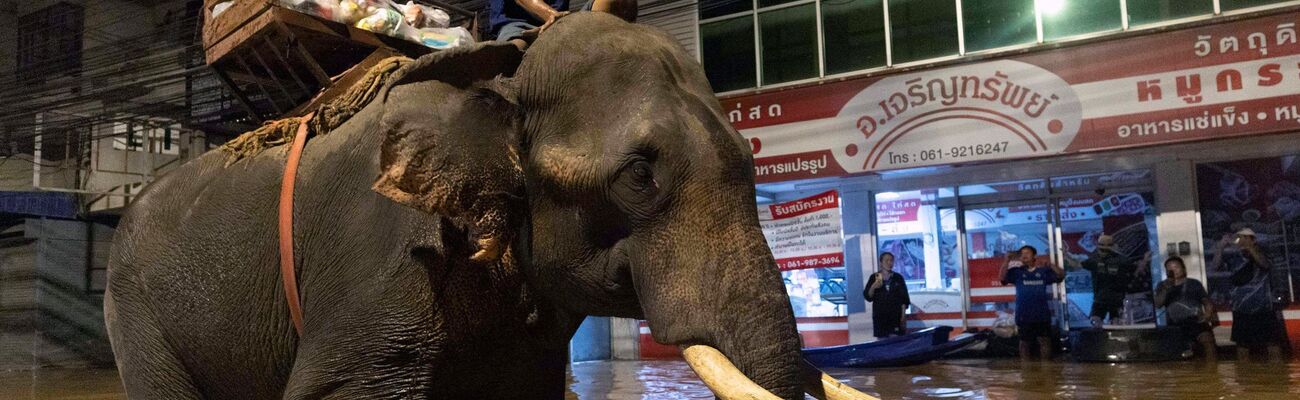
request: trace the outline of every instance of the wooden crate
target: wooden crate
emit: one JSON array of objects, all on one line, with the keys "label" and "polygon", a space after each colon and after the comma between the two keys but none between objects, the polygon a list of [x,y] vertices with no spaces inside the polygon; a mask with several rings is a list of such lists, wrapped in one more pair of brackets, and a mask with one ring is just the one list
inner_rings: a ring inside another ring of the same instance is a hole
[{"label": "wooden crate", "polygon": [[[206,0],[204,10],[205,24],[203,34],[206,60],[248,113],[258,121],[282,117],[302,115],[311,110],[313,105],[332,97],[364,74],[369,66],[386,57],[397,55],[417,57],[433,50],[419,44],[338,23],[277,6],[273,0],[239,0],[215,18],[210,17],[212,7],[219,0]],[[329,90],[337,85],[342,87],[338,90]]]}]

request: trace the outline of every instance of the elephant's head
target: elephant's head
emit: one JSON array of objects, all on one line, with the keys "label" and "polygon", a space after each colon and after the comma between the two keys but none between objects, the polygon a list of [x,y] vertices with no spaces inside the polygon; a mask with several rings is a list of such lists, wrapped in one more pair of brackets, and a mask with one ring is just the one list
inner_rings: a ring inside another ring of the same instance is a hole
[{"label": "elephant's head", "polygon": [[[749,378],[781,399],[802,397],[800,341],[782,280],[757,221],[752,157],[747,143],[727,121],[698,63],[667,35],[599,13],[579,13],[560,20],[534,43],[521,60],[510,45],[486,45],[431,55],[414,62],[388,94],[384,119],[383,174],[375,189],[400,203],[461,218],[476,229],[480,244],[494,240],[507,244],[511,236],[524,238],[522,269],[529,285],[555,304],[575,314],[646,318],[657,342],[682,346],[703,345],[718,349]],[[512,78],[492,80],[499,73]]]}]

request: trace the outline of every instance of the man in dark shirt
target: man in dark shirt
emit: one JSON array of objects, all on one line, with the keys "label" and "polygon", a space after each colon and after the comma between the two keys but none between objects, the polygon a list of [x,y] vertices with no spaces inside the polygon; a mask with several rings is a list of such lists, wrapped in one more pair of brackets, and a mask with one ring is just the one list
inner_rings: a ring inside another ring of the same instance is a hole
[{"label": "man in dark shirt", "polygon": [[883,252],[879,257],[879,272],[871,275],[863,292],[864,298],[870,302],[874,302],[873,311],[873,333],[875,337],[880,338],[906,334],[906,317],[905,312],[910,305],[910,299],[904,278],[899,274],[893,272],[894,256],[889,252]]},{"label": "man in dark shirt", "polygon": [[[528,46],[529,38],[544,31],[559,18],[567,14],[570,4],[570,0],[489,0],[488,9],[489,23],[498,41],[510,41],[522,50]],[[590,0],[582,10],[587,11],[608,12],[630,22],[635,22],[637,11],[637,0]]]},{"label": "man in dark shirt", "polygon": [[1065,259],[1066,263],[1072,270],[1081,267],[1091,272],[1094,296],[1090,314],[1091,323],[1095,327],[1101,327],[1103,322],[1109,318],[1112,324],[1120,317],[1128,286],[1137,278],[1137,274],[1143,270],[1137,265],[1146,265],[1149,261],[1150,252],[1145,256],[1140,264],[1136,264],[1130,259],[1119,253],[1115,248],[1115,242],[1112,236],[1103,234],[1098,238],[1096,249],[1085,261],[1079,263],[1069,258],[1068,253]]},{"label": "man in dark shirt", "polygon": [[1016,305],[1015,316],[1019,338],[1019,350],[1021,359],[1028,362],[1031,358],[1032,343],[1036,342],[1042,360],[1050,359],[1052,352],[1051,347],[1053,332],[1050,304],[1052,299],[1051,292],[1052,285],[1060,281],[1064,274],[1060,268],[1050,263],[1046,266],[1041,266],[1038,261],[1036,248],[1024,245],[1017,253],[1009,253],[1000,270],[1000,279],[1003,284],[1014,284],[1016,288]]},{"label": "man in dark shirt", "polygon": [[1238,254],[1230,279],[1232,287],[1230,294],[1233,320],[1231,340],[1237,344],[1238,360],[1247,360],[1251,351],[1265,346],[1271,359],[1278,360],[1282,358],[1281,344],[1285,342],[1287,337],[1280,313],[1274,306],[1270,275],[1271,263],[1258,247],[1255,234],[1251,229],[1245,228],[1236,233],[1235,240],[1228,234],[1216,245],[1215,255],[1210,265],[1210,270],[1224,269],[1224,249],[1230,241],[1238,248]]},{"label": "man in dark shirt", "polygon": [[1201,345],[1207,360],[1214,361],[1217,357],[1216,346],[1212,328],[1218,324],[1217,314],[1214,310],[1214,306],[1201,282],[1187,277],[1185,264],[1181,258],[1175,256],[1167,259],[1164,263],[1167,279],[1157,285],[1154,301],[1155,305],[1166,309],[1166,321],[1168,326],[1178,328],[1184,341],[1195,341]]}]

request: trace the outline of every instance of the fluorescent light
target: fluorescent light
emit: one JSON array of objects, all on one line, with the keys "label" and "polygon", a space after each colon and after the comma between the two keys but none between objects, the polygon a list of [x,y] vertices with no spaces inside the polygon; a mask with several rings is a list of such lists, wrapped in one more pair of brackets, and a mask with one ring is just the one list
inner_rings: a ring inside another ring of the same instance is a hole
[{"label": "fluorescent light", "polygon": [[1037,6],[1040,12],[1045,15],[1054,15],[1060,13],[1065,7],[1065,0],[1036,0]]}]

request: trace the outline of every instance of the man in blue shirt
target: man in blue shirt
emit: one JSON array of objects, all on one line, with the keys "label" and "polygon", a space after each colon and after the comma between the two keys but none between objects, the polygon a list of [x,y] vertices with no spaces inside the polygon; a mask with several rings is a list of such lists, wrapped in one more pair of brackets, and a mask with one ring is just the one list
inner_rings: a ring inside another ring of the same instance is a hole
[{"label": "man in blue shirt", "polygon": [[[559,18],[567,14],[570,6],[569,0],[489,0],[488,9],[490,26],[498,41],[510,41],[522,50],[526,48],[532,37],[548,28]],[[637,11],[637,0],[590,0],[582,10],[589,11],[608,12],[630,22],[635,22]]]},{"label": "man in blue shirt", "polygon": [[1037,252],[1034,247],[1026,245],[1016,253],[1010,253],[999,271],[1002,284],[1014,284],[1016,288],[1016,306],[1015,317],[1019,339],[1019,351],[1021,359],[1025,361],[1031,361],[1032,343],[1037,342],[1041,360],[1050,359],[1052,352],[1051,346],[1053,332],[1051,310],[1051,289],[1053,284],[1060,282],[1065,273],[1055,265],[1041,266],[1037,259]]}]

